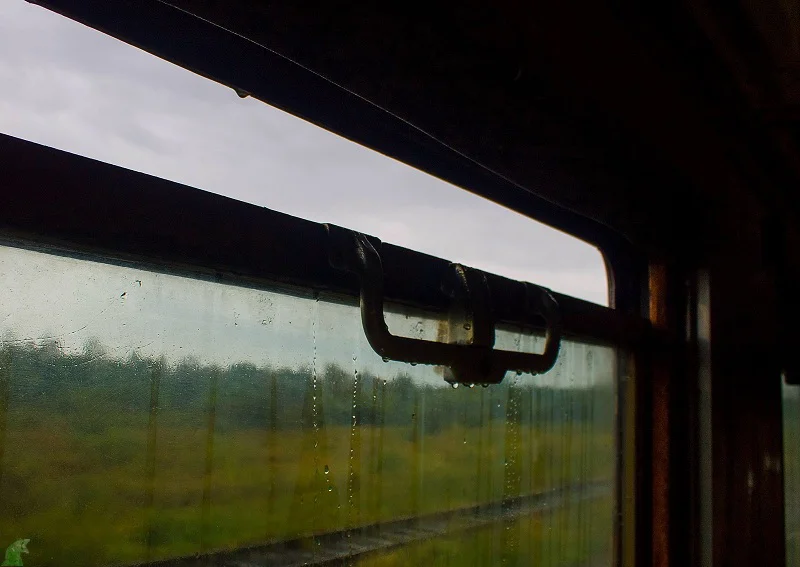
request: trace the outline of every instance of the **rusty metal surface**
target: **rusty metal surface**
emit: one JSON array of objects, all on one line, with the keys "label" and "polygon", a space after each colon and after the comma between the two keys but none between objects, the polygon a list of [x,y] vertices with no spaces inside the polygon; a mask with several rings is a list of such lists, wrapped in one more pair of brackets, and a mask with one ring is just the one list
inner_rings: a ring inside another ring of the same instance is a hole
[{"label": "rusty metal surface", "polygon": [[648,557],[640,559],[639,563],[665,567],[697,564],[695,550],[698,534],[695,530],[699,509],[695,487],[697,467],[693,441],[698,433],[694,392],[697,386],[696,372],[692,363],[692,345],[695,338],[689,328],[691,298],[687,296],[688,286],[686,282],[689,273],[684,266],[657,261],[651,265],[649,281],[649,309],[651,322],[656,329],[676,338],[671,343],[660,347],[653,345],[640,356],[642,371],[648,373],[641,397],[644,415],[638,424],[648,441],[640,446],[647,464],[643,468],[647,518],[642,518],[640,537],[648,539],[640,545],[646,546]]},{"label": "rusty metal surface", "polygon": [[[652,506],[652,566],[657,567],[669,567],[671,550],[670,533],[672,528],[670,518],[670,474],[671,414],[670,409],[671,361],[661,353],[656,353],[653,359],[651,392],[652,398],[652,454],[651,458],[652,482],[651,490]],[[650,319],[655,328],[666,329],[671,323],[669,314],[670,302],[667,267],[663,265],[653,265],[650,272]]]}]

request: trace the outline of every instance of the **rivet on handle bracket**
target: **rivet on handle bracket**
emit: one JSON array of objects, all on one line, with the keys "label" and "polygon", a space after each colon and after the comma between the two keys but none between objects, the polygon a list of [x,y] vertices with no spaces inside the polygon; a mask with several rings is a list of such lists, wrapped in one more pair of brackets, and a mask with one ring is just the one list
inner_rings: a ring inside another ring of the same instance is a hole
[{"label": "rivet on handle bracket", "polygon": [[360,304],[362,323],[366,337],[372,347],[382,358],[411,363],[444,366],[452,370],[454,382],[469,384],[501,382],[507,370],[537,374],[548,371],[555,364],[560,347],[561,331],[560,314],[557,303],[547,289],[527,283],[519,282],[525,289],[524,318],[532,321],[539,314],[547,324],[544,352],[540,354],[494,350],[496,318],[492,309],[490,293],[485,274],[458,264],[453,264],[456,282],[454,292],[462,297],[466,303],[473,338],[469,344],[454,344],[415,339],[393,335],[389,332],[384,316],[383,270],[379,252],[380,240],[333,225],[325,225],[329,236],[329,261],[333,267],[356,274],[360,281]]}]

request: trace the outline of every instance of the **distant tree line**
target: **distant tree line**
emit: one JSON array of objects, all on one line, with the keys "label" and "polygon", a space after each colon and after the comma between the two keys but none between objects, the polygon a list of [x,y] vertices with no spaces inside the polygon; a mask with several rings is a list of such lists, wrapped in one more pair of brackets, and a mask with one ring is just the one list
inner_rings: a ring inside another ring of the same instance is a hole
[{"label": "distant tree line", "polygon": [[81,354],[68,354],[53,345],[9,344],[0,347],[0,413],[33,424],[57,416],[74,428],[98,431],[115,424],[145,424],[146,414],[157,413],[159,421],[201,428],[213,413],[217,431],[256,428],[281,429],[333,425],[366,425],[404,426],[417,421],[428,433],[454,425],[473,427],[495,419],[551,424],[592,422],[601,428],[612,428],[615,410],[614,390],[608,385],[589,388],[559,388],[539,386],[535,377],[527,376],[487,388],[452,388],[443,382],[441,387],[415,380],[407,373],[384,377],[368,372],[355,372],[330,363],[319,369],[258,366],[243,362],[224,368],[188,358],[177,363],[133,354],[123,360],[107,356],[98,340],[91,340]]}]

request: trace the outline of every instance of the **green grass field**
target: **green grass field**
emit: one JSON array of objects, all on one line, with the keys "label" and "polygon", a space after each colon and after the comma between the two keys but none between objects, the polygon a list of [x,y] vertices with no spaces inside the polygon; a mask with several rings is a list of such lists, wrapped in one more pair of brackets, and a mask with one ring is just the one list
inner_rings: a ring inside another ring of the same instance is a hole
[{"label": "green grass field", "polygon": [[[331,367],[316,382],[300,371],[258,369],[166,368],[153,361],[87,361],[35,352],[0,353],[0,535],[8,543],[20,538],[30,538],[26,566],[124,565],[285,540],[503,500],[549,488],[614,479],[613,403],[610,389],[562,391],[504,386],[472,389],[424,386],[409,379],[384,380],[368,376],[354,377]],[[600,565],[610,557],[613,508],[610,496],[544,512],[358,559],[364,565],[426,564],[437,565],[525,565],[545,557],[545,565]]]},{"label": "green grass field", "polygon": [[611,546],[612,524],[607,519],[613,504],[608,497],[593,502],[521,518],[508,522],[502,522],[467,533],[437,538],[407,546],[387,553],[373,554],[360,558],[356,565],[360,567],[400,567],[410,565],[435,565],[445,567],[479,567],[487,565],[501,565],[511,567],[536,566],[573,566],[590,567],[612,564]]},{"label": "green grass field", "polygon": [[[233,548],[499,500],[561,484],[608,478],[611,472],[608,458],[603,459],[601,448],[611,440],[593,434],[589,439],[574,435],[565,442],[564,432],[528,430],[514,451],[504,447],[504,423],[495,423],[490,436],[487,428],[452,428],[420,439],[409,439],[408,429],[327,427],[314,449],[314,431],[288,431],[272,435],[258,430],[215,435],[211,468],[206,466],[207,430],[165,427],[159,433],[154,475],[146,476],[146,431],[122,427],[91,435],[74,435],[62,424],[8,433],[1,506],[7,512],[0,518],[0,534],[10,541],[19,537],[31,538],[30,565],[62,565],[68,557],[76,564],[133,563],[151,559],[188,555],[210,549]],[[605,530],[611,518],[610,502],[599,506],[584,502],[571,512],[582,518],[571,523],[565,534],[557,515],[534,519],[539,524],[568,537],[571,524],[583,521]],[[510,459],[519,463],[511,473],[506,462]]]}]

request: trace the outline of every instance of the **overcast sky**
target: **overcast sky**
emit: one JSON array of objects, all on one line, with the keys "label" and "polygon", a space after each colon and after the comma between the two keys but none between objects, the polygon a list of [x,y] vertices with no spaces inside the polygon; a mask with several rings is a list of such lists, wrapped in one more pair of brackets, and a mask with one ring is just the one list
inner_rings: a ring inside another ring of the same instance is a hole
[{"label": "overcast sky", "polygon": [[80,154],[319,222],[330,222],[379,236],[383,240],[518,279],[523,279],[605,305],[607,280],[600,253],[584,243],[252,99],[241,99],[231,90],[23,0],[1,0],[0,17],[0,132]]}]

